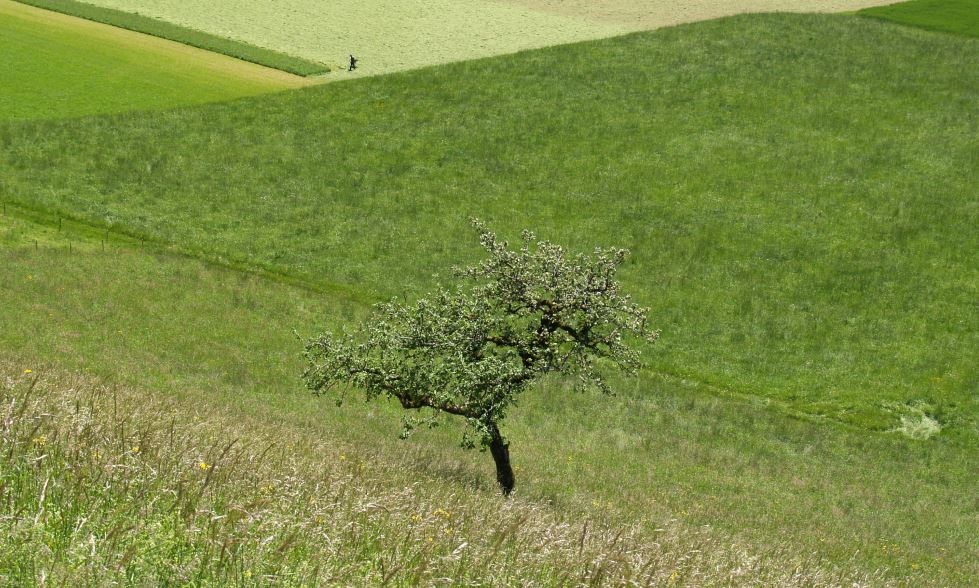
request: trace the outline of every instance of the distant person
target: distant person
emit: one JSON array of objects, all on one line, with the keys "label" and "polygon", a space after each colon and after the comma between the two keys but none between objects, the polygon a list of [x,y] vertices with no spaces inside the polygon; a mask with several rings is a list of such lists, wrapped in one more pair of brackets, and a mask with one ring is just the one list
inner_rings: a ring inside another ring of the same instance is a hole
[{"label": "distant person", "polygon": [[352,72],[356,69],[358,60],[351,54],[349,57],[349,64],[348,71]]}]

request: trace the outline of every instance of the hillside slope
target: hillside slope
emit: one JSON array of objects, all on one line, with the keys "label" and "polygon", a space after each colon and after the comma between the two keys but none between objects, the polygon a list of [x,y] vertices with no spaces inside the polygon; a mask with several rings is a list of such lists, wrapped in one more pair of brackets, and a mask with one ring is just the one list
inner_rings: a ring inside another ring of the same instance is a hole
[{"label": "hillside slope", "polygon": [[[139,493],[113,495],[111,503],[73,498],[95,486],[66,480],[61,459],[44,459],[42,470],[30,467],[38,433],[86,472],[130,463],[131,439],[158,436],[172,421],[180,425],[180,459],[210,460],[230,442],[250,460],[266,445],[255,434],[279,438],[261,483],[231,483],[229,502],[245,501],[271,482],[295,489],[261,505],[277,529],[286,521],[300,531],[302,545],[320,531],[358,541],[345,525],[348,510],[324,525],[301,520],[305,498],[323,500],[316,486],[338,461],[361,465],[388,507],[409,479],[417,484],[400,509],[469,511],[477,526],[498,498],[490,457],[459,448],[460,423],[450,420],[436,430],[420,430],[406,442],[398,439],[403,411],[396,403],[335,403],[332,397],[316,398],[300,387],[300,343],[296,336],[351,323],[364,315],[359,304],[190,259],[110,234],[84,234],[74,222],[47,227],[0,216],[0,377],[19,381],[14,408],[21,411],[27,381],[39,374],[43,385],[30,399],[47,404],[36,412],[71,421],[73,411],[56,408],[105,387],[93,427],[114,432],[107,440],[118,449],[93,462],[49,418],[18,425],[17,463],[0,451],[0,479],[16,478],[17,499],[2,506],[16,512],[29,503],[29,518],[0,518],[18,534],[0,533],[0,552],[25,564],[91,561],[71,547],[89,539],[70,519],[86,515],[100,530],[139,506],[140,492],[154,492],[143,526],[120,528],[120,551],[107,551],[101,530],[95,564],[113,563],[130,548],[173,536],[194,545],[165,563],[138,546],[139,557],[120,569],[152,574],[199,564],[206,575],[230,571],[200,529],[208,529],[206,510],[172,526],[158,526],[173,498],[168,492],[181,476],[139,477]],[[701,586],[704,573],[729,586],[728,565],[750,557],[741,580],[775,578],[798,563],[806,564],[800,579],[832,580],[834,568],[857,577],[879,570],[912,586],[964,585],[977,574],[975,481],[979,452],[934,440],[925,442],[799,419],[762,400],[719,396],[709,387],[645,373],[642,378],[609,380],[617,395],[610,399],[596,392],[571,393],[571,383],[552,378],[528,393],[503,427],[512,445],[520,501],[564,520],[637,530],[635,548],[665,539],[660,528],[676,529],[678,542],[658,562],[680,555],[697,576],[677,570],[687,585]],[[409,541],[403,558],[372,547],[359,554],[341,545],[343,558],[322,568],[348,572],[362,564],[373,574],[386,564],[388,572],[417,550]],[[245,542],[235,553],[251,567],[284,565],[308,574],[300,553]],[[44,526],[58,537],[55,551],[30,559],[47,534],[20,541],[30,530],[47,473],[53,478]],[[155,444],[153,468],[173,473],[174,457]],[[265,515],[252,526],[216,531],[246,538],[262,532]],[[531,566],[491,572],[521,579],[549,571]],[[453,534],[436,544],[440,557],[455,549]],[[379,531],[403,538],[399,517]],[[583,571],[588,562],[564,558],[563,568]],[[178,469],[196,483],[200,470]],[[74,501],[79,506],[66,511],[57,505]],[[137,442],[150,455],[149,440]]]},{"label": "hillside slope", "polygon": [[358,290],[370,298],[419,293],[434,283],[433,275],[472,258],[465,218],[478,215],[507,236],[525,228],[577,249],[619,244],[634,252],[622,275],[664,336],[647,358],[656,370],[779,401],[794,410],[887,431],[917,420],[942,427],[942,435],[977,443],[979,326],[975,303],[979,291],[976,146],[979,43],[853,17],[762,15],[741,17],[199,108],[90,120],[0,126],[4,198],[250,265]]}]

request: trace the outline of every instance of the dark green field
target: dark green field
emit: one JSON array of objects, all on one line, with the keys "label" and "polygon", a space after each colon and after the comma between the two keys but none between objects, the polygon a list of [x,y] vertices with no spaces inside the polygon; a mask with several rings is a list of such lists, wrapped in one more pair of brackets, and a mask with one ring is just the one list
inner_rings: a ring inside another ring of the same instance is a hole
[{"label": "dark green field", "polygon": [[868,8],[859,12],[863,15],[931,30],[954,33],[979,39],[979,0],[913,0],[885,6]]}]

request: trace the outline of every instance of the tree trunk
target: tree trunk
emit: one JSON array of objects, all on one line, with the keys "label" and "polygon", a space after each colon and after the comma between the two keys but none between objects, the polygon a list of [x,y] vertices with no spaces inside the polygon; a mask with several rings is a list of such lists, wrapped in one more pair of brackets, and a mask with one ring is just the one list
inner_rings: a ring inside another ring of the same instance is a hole
[{"label": "tree trunk", "polygon": [[491,422],[488,427],[491,437],[490,450],[495,462],[497,473],[497,479],[503,493],[506,496],[510,494],[514,488],[515,484],[515,477],[510,463],[509,446],[504,440],[496,424]]}]

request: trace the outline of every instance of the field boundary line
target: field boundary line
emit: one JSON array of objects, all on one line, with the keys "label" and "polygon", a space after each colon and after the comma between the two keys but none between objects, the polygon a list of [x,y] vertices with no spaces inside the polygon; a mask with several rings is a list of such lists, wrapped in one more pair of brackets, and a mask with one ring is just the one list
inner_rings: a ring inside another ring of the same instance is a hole
[{"label": "field boundary line", "polygon": [[126,227],[100,225],[63,210],[52,210],[29,206],[19,202],[7,200],[3,202],[3,215],[61,231],[72,230],[81,239],[95,242],[102,238],[107,243],[111,242],[177,256],[234,271],[245,273],[312,292],[336,297],[366,308],[383,301],[380,297],[372,296],[347,285],[309,280],[275,269],[239,260],[217,253],[209,253],[203,250],[187,248]]}]

